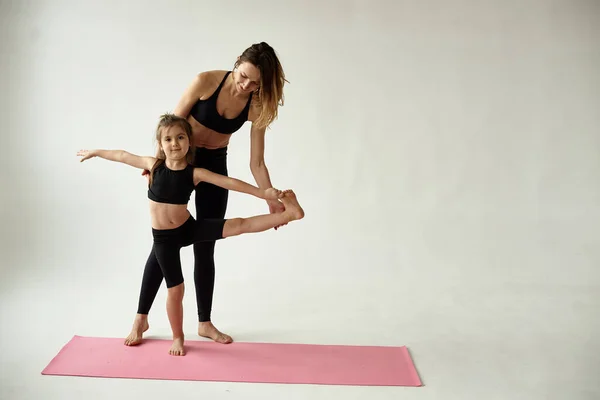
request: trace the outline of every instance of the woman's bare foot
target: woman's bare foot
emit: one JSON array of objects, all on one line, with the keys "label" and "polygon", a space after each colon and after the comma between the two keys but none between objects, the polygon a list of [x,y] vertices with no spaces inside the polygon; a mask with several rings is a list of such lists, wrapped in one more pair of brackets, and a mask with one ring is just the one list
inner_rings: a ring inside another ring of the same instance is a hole
[{"label": "woman's bare foot", "polygon": [[228,335],[221,332],[213,325],[211,321],[206,322],[199,322],[198,329],[198,334],[199,336],[211,339],[216,342],[224,344],[230,344],[234,340]]},{"label": "woman's bare foot", "polygon": [[284,213],[289,215],[292,220],[298,220],[303,218],[305,214],[303,209],[299,204],[296,196],[293,190],[284,190],[284,196],[280,199],[284,205],[285,209]]},{"label": "woman's bare foot", "polygon": [[125,339],[124,344],[128,346],[132,346],[140,344],[142,341],[143,333],[149,329],[149,323],[148,325],[147,315],[137,314],[135,318],[133,326],[131,331],[129,335]]},{"label": "woman's bare foot", "polygon": [[185,338],[181,337],[179,338],[175,338],[169,352],[170,355],[178,356],[182,356],[185,355],[184,346],[184,339]]}]

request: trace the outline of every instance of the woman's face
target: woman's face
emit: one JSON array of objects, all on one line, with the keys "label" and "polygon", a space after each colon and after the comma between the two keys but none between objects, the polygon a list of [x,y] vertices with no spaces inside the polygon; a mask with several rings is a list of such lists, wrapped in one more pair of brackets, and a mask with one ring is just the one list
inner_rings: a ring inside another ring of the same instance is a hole
[{"label": "woman's face", "polygon": [[242,62],[234,71],[234,80],[236,88],[239,93],[247,94],[252,92],[259,88],[260,84],[260,72],[256,66],[249,62]]}]

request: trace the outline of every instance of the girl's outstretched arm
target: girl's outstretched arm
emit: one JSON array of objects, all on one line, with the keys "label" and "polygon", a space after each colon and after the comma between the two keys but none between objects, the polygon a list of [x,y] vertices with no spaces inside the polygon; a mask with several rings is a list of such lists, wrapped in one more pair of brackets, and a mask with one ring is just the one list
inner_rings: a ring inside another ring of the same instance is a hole
[{"label": "girl's outstretched arm", "polygon": [[136,155],[123,150],[110,150],[97,149],[93,150],[81,150],[76,154],[82,157],[80,161],[82,162],[93,157],[99,157],[108,160],[126,164],[136,168],[151,170],[157,159],[155,157],[141,156]]},{"label": "girl's outstretched arm", "polygon": [[274,188],[259,188],[241,180],[220,174],[218,174],[203,168],[194,168],[194,184],[196,185],[202,181],[210,183],[228,190],[249,194],[262,199],[269,200],[276,200],[283,197],[283,192]]}]

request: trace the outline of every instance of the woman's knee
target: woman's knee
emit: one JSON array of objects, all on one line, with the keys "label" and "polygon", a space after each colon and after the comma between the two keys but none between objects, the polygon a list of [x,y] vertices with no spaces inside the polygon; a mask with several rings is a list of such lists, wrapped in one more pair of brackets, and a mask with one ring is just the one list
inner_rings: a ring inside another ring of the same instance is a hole
[{"label": "woman's knee", "polygon": [[215,241],[204,241],[200,242],[194,243],[193,247],[194,259],[197,260],[209,260],[213,258],[214,251],[215,247]]}]

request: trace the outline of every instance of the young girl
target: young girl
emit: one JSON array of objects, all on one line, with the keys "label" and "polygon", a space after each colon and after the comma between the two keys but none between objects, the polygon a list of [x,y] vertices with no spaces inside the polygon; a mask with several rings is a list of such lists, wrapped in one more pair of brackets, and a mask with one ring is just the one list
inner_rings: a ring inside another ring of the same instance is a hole
[{"label": "young girl", "polygon": [[[173,343],[168,353],[174,355],[184,355],[183,308],[184,282],[180,259],[180,248],[202,241],[217,240],[246,233],[261,232],[303,218],[305,214],[292,190],[281,191],[273,188],[261,189],[240,180],[211,172],[205,169],[192,167],[194,151],[192,144],[192,130],[188,121],[172,114],[164,114],[160,119],[156,132],[156,137],[160,151],[158,157],[150,157],[138,156],[122,150],[80,150],[77,154],[84,161],[93,157],[124,163],[137,168],[150,171],[148,195],[150,207],[153,242],[152,252],[157,258],[168,289],[167,304],[167,312],[173,335]],[[263,215],[246,218],[194,220],[187,207],[191,193],[201,180],[226,189],[249,194],[262,199],[281,201],[285,207],[285,212]],[[138,343],[125,343],[131,345]]]}]

